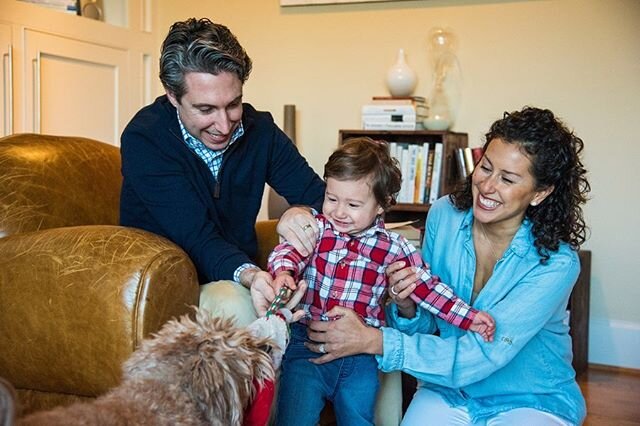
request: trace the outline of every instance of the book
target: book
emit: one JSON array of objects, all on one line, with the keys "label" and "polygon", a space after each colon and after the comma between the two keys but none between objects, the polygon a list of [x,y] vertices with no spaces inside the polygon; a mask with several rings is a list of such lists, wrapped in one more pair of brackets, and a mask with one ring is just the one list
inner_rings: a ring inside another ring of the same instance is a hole
[{"label": "book", "polygon": [[434,144],[434,158],[433,163],[431,184],[429,198],[429,203],[432,203],[436,201],[440,195],[439,190],[441,178],[442,163],[443,153],[443,143],[439,142]]},{"label": "book", "polygon": [[389,96],[372,96],[372,104],[386,104],[409,105],[422,105],[426,106],[426,97],[416,96],[397,97]]},{"label": "book", "polygon": [[386,229],[401,235],[411,244],[418,249],[420,248],[422,241],[422,235],[423,230],[419,226],[420,221],[408,221],[404,222],[396,222],[386,223],[385,226]]},{"label": "book", "polygon": [[460,180],[464,180],[468,176],[468,172],[464,149],[462,148],[456,148],[455,153],[456,167],[458,172],[458,176]]},{"label": "book", "polygon": [[475,163],[472,156],[472,152],[471,148],[467,147],[466,146],[463,150],[466,169],[468,174],[472,174],[475,166]]},{"label": "book", "polygon": [[419,194],[418,203],[424,203],[428,200],[425,189],[427,178],[429,171],[429,163],[430,143],[426,142],[422,144],[421,161],[421,168],[419,186]]},{"label": "book", "polygon": [[410,100],[420,102],[426,102],[426,97],[413,95],[415,96],[372,96],[372,100],[396,100],[401,101]]},{"label": "book", "polygon": [[420,123],[412,122],[414,123],[408,122],[364,122],[363,120],[362,126],[364,130],[415,130],[423,128]]},{"label": "book", "polygon": [[422,174],[423,169],[422,164],[423,163],[422,156],[423,154],[422,149],[422,145],[415,145],[417,152],[415,168],[415,174],[413,196],[413,203],[423,203],[419,200],[422,198],[422,190],[421,181],[423,181]]},{"label": "book", "polygon": [[397,153],[400,161],[400,167],[402,179],[401,180],[401,188],[396,201],[404,203],[408,202],[407,197],[407,181],[406,177],[408,176],[410,164],[409,163],[409,151],[408,144],[404,143],[398,143],[398,149]]},{"label": "book", "polygon": [[380,104],[367,104],[362,106],[361,113],[362,115],[369,114],[381,114],[402,115],[406,114],[413,115],[427,115],[427,111],[426,107],[418,105],[415,106],[410,104],[400,104],[396,105],[392,104],[382,103]]},{"label": "book", "polygon": [[422,120],[426,117],[424,116],[413,114],[390,114],[392,113],[384,114],[362,114],[362,121],[365,122],[411,122],[415,123]]},{"label": "book", "polygon": [[403,175],[404,191],[405,189],[404,198],[405,202],[410,203],[414,203],[415,182],[417,170],[418,145],[414,144],[409,144],[407,148],[408,148],[408,170],[406,175]]},{"label": "book", "polygon": [[432,179],[434,159],[435,154],[434,149],[430,147],[428,154],[427,167],[428,168],[427,172],[425,185],[424,190],[424,202],[427,203],[429,202],[430,192]]}]

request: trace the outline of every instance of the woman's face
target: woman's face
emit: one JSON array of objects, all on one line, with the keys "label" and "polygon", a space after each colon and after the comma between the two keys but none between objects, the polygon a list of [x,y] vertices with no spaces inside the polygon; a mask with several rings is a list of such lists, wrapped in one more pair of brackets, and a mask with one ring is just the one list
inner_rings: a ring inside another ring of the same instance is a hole
[{"label": "woman's face", "polygon": [[542,190],[536,190],[536,183],[531,171],[532,164],[530,158],[520,150],[519,144],[513,143],[507,143],[498,138],[491,140],[482,158],[474,170],[472,179],[473,211],[475,219],[486,224],[499,224],[504,227],[513,228],[519,227],[529,205],[537,205],[552,192],[553,188]]}]

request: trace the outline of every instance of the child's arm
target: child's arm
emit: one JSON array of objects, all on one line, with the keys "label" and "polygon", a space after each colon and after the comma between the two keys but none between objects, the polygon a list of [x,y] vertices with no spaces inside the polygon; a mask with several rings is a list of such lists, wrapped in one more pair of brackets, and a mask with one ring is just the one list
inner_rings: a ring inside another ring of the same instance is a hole
[{"label": "child's arm", "polygon": [[[276,246],[270,254],[268,260],[268,270],[274,278],[274,287],[277,291],[281,288],[282,284],[286,284],[291,290],[295,290],[297,282],[302,278],[302,274],[311,259],[313,252],[306,256],[304,256],[297,251],[291,243],[284,241]],[[323,230],[321,221],[316,217],[317,224],[321,235]],[[282,273],[286,273],[292,279],[290,280],[285,277],[278,278]],[[316,248],[318,243],[320,236],[316,242]]]},{"label": "child's arm", "polygon": [[469,330],[473,331],[479,334],[483,337],[486,342],[492,342],[494,338],[495,330],[495,322],[492,316],[487,313],[483,311],[478,311],[473,320]]},{"label": "child's arm", "polygon": [[269,256],[268,263],[268,270],[274,278],[274,287],[277,291],[284,285],[295,291],[296,283],[301,279],[301,275],[310,258],[302,256],[292,245],[285,241],[276,246]]},{"label": "child's arm", "polygon": [[470,330],[478,333],[488,342],[493,341],[495,330],[495,322],[491,316],[472,307],[454,294],[452,289],[441,281],[437,276],[431,274],[430,269],[426,267],[418,251],[402,237],[400,237],[403,250],[407,256],[404,260],[408,265],[416,267],[419,280],[416,284],[416,288],[411,295],[410,298],[423,308],[449,323],[465,330]]}]

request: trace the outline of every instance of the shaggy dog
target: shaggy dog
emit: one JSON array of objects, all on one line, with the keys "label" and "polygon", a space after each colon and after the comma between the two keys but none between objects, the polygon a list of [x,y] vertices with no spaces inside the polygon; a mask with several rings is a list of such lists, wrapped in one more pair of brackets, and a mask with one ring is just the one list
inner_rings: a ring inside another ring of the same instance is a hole
[{"label": "shaggy dog", "polygon": [[252,401],[256,391],[255,387],[274,380],[275,373],[272,359],[267,351],[270,347],[274,347],[273,340],[265,337],[255,337],[256,332],[236,328],[230,319],[210,318],[205,312],[197,311],[195,321],[186,316],[169,322],[151,339],[145,340],[137,351],[124,364],[123,380],[119,386],[90,403],[79,403],[45,412],[36,413],[18,420],[18,425],[222,425],[242,425],[244,411]]}]

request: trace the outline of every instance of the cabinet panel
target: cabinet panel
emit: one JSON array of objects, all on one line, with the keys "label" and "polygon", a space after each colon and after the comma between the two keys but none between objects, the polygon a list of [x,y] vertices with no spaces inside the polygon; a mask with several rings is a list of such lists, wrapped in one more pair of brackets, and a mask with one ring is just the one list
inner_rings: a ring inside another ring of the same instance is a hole
[{"label": "cabinet panel", "polygon": [[25,54],[23,66],[25,71],[25,100],[24,119],[25,127],[36,133],[83,136],[118,145],[120,131],[128,121],[127,109],[119,106],[129,105],[127,84],[129,72],[129,64],[127,51],[28,30],[25,34]]},{"label": "cabinet panel", "polygon": [[0,23],[0,54],[2,58],[2,62],[0,72],[1,81],[0,90],[1,99],[0,100],[0,136],[5,136],[12,133],[13,125],[13,49],[11,41],[11,26]]}]

